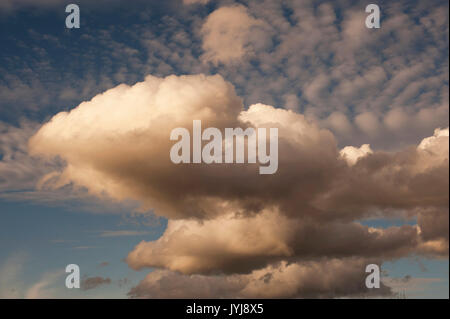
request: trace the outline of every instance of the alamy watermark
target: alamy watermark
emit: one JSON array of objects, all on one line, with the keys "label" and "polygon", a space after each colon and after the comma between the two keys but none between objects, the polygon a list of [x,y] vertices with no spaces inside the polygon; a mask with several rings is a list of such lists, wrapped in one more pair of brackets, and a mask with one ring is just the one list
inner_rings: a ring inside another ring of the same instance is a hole
[{"label": "alamy watermark", "polygon": [[[65,12],[70,14],[66,18],[65,23],[67,28],[70,29],[76,28],[80,28],[80,7],[76,4],[70,4],[65,7]],[[375,28],[380,28],[380,7],[376,4],[370,4],[366,6],[365,11],[366,13],[370,13],[366,18],[365,23],[366,27],[370,29]]]},{"label": "alamy watermark", "polygon": [[[192,159],[191,156],[191,139],[189,130],[185,128],[176,128],[171,131],[170,140],[178,142],[173,145],[170,151],[170,158],[172,162],[176,164],[183,163],[203,163],[207,164],[218,163],[245,163],[245,145],[247,145],[247,163],[257,163],[265,165],[259,167],[259,174],[274,174],[278,169],[278,128],[269,128],[269,138],[267,138],[267,128],[247,128],[244,130],[241,128],[224,128],[225,139],[218,128],[210,127],[202,131],[201,120],[194,120],[192,131]],[[203,147],[203,141],[209,141]],[[267,141],[269,142],[268,153],[267,152]]]},{"label": "alamy watermark", "polygon": [[65,11],[66,13],[70,13],[66,18],[65,22],[66,26],[66,28],[70,29],[75,28],[80,28],[80,9],[78,5],[74,4],[69,4],[68,6],[67,4]]},{"label": "alamy watermark", "polygon": [[380,28],[380,9],[378,5],[376,4],[370,4],[366,6],[365,11],[366,13],[370,13],[366,18],[365,23],[366,27],[370,29],[375,28]]},{"label": "alamy watermark", "polygon": [[65,269],[66,273],[69,273],[66,278],[65,284],[68,289],[71,289],[76,288],[76,289],[80,288],[80,269],[78,265],[76,264],[68,264]]},{"label": "alamy watermark", "polygon": [[378,265],[374,264],[368,264],[365,269],[366,273],[370,273],[366,278],[365,284],[367,288],[371,289],[376,288],[380,288],[380,269]]}]

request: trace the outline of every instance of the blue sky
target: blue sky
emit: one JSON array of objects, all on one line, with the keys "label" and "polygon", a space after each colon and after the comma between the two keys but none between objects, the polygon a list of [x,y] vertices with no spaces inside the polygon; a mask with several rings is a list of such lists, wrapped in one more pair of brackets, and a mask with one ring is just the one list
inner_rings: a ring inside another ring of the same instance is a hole
[{"label": "blue sky", "polygon": [[[155,217],[152,211],[136,212],[141,197],[131,198],[124,202],[106,197],[98,198],[87,185],[71,185],[40,190],[36,185],[45,174],[64,167],[64,154],[45,162],[28,155],[27,140],[57,113],[74,109],[81,103],[123,83],[131,86],[146,79],[147,75],[162,77],[173,75],[218,74],[233,85],[245,108],[257,102],[296,112],[335,134],[338,147],[368,143],[376,151],[399,151],[418,144],[425,138],[433,135],[434,129],[448,127],[448,1],[377,1],[382,11],[381,28],[375,36],[363,27],[365,2],[356,1],[316,2],[283,1],[279,3],[247,1],[207,1],[187,5],[179,1],[100,1],[95,4],[80,0],[81,29],[65,29],[65,5],[71,1],[8,1],[0,4],[0,267],[0,297],[9,296],[19,297],[34,296],[36,291],[42,296],[124,298],[153,268],[134,270],[124,260],[140,241],[153,242],[163,235],[171,216]],[[431,257],[418,254],[385,261],[382,268],[392,280],[409,276],[416,279],[403,282],[406,292],[410,298],[431,297],[448,298],[448,249],[447,256]],[[215,41],[215,24],[206,24],[218,9],[239,5],[249,26],[230,30],[231,40]],[[64,266],[70,263],[79,264],[82,276],[110,278],[112,282],[90,290],[69,290],[64,287]],[[417,225],[417,214],[406,209],[389,217],[356,218],[362,225],[383,229],[395,226]],[[243,50],[242,54],[226,50],[227,43]],[[448,196],[445,209],[448,218]]]}]

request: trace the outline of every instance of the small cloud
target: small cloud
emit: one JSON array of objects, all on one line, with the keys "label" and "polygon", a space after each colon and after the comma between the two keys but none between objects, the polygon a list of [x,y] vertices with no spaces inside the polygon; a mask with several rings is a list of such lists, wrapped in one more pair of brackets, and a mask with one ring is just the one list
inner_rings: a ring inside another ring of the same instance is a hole
[{"label": "small cloud", "polygon": [[383,283],[390,287],[394,293],[399,294],[403,294],[407,293],[409,296],[413,296],[420,292],[425,291],[430,285],[444,281],[442,278],[417,278],[407,275],[403,277],[393,278],[383,278]]},{"label": "small cloud", "polygon": [[114,237],[133,236],[139,236],[148,234],[148,232],[144,231],[136,231],[126,230],[123,230],[119,231],[103,231],[100,233],[100,237]]},{"label": "small cloud", "polygon": [[410,281],[412,277],[410,276],[412,275],[405,275],[402,279],[402,281],[406,283],[406,282]]},{"label": "small cloud", "polygon": [[71,249],[81,250],[84,250],[98,248],[95,246],[76,246]]},{"label": "small cloud", "polygon": [[59,244],[62,243],[74,243],[79,241],[77,240],[70,240],[60,239],[56,239],[54,240],[50,240],[51,243]]},{"label": "small cloud", "polygon": [[263,20],[257,19],[250,15],[246,7],[242,5],[234,5],[236,6],[221,7],[210,14],[201,28],[202,40],[202,46],[204,53],[200,58],[206,62],[211,62],[216,66],[221,63],[226,64],[230,64],[241,61],[243,57],[249,54],[253,54],[259,50],[263,49],[268,42],[269,27]]},{"label": "small cloud", "polygon": [[24,252],[17,252],[10,256],[0,263],[0,299],[12,299],[21,298],[24,284],[21,279],[24,266],[28,258],[28,254]]},{"label": "small cloud", "polygon": [[206,4],[210,1],[208,0],[183,0],[183,4],[187,5],[196,4]]},{"label": "small cloud", "polygon": [[106,285],[111,283],[111,279],[109,278],[105,278],[98,276],[96,277],[87,277],[82,280],[81,285],[81,289],[84,290],[88,290],[96,288],[102,285]]},{"label": "small cloud", "polygon": [[55,289],[54,284],[62,277],[63,273],[62,271],[59,271],[55,273],[47,273],[43,275],[41,279],[27,290],[25,296],[26,299],[41,299],[45,298],[47,299],[51,298],[55,298]]},{"label": "small cloud", "polygon": [[124,279],[119,279],[118,282],[119,287],[121,287],[129,285],[131,282],[131,280],[127,278],[122,278]]}]

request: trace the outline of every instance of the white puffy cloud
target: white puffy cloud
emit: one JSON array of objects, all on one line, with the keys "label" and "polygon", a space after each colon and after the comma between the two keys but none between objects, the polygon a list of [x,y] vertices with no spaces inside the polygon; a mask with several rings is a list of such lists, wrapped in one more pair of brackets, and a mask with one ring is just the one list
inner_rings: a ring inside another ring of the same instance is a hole
[{"label": "white puffy cloud", "polygon": [[[39,113],[53,104],[66,105],[87,99],[119,83],[132,83],[142,80],[146,75],[191,74],[217,72],[237,87],[246,105],[262,102],[298,110],[310,118],[316,119],[337,136],[341,146],[370,143],[375,148],[393,149],[416,143],[435,128],[448,126],[448,42],[445,37],[448,33],[448,4],[440,2],[430,4],[420,0],[413,11],[410,1],[383,4],[383,28],[369,31],[364,25],[366,14],[362,11],[366,4],[358,0],[352,4],[340,1],[315,5],[313,1],[292,0],[283,2],[248,0],[236,8],[228,1],[219,3],[224,5],[205,17],[206,10],[178,10],[170,18],[166,16],[164,33],[153,30],[147,23],[134,25],[126,31],[97,29],[86,30],[82,38],[95,47],[105,63],[99,73],[89,72],[81,76],[76,68],[71,66],[72,55],[67,55],[63,74],[42,60],[48,57],[47,44],[63,45],[52,35],[34,32],[33,38],[40,44],[35,46],[25,43],[27,49],[45,53],[34,60],[25,62],[16,69],[1,68],[6,83],[0,85],[0,99],[6,114],[24,111],[37,113],[35,105],[39,105]],[[223,23],[206,28],[208,19],[228,10],[232,10]],[[95,69],[91,55],[72,48],[73,54],[82,57],[87,70]],[[217,37],[211,36],[210,48],[203,48],[207,33],[202,33],[202,28]],[[368,112],[373,114],[372,120],[368,117],[357,117]],[[236,20],[245,22],[240,24],[230,23]],[[223,28],[224,34],[214,31]],[[13,3],[31,3],[24,0]],[[234,54],[240,57],[226,59]],[[238,34],[234,38],[228,34]],[[70,81],[70,89],[65,86]],[[394,133],[397,138],[389,138]]]},{"label": "white puffy cloud", "polygon": [[[230,291],[243,296],[330,296],[321,287],[336,288],[338,297],[353,293],[339,288],[334,278],[322,282],[298,263],[299,257],[323,272],[333,261],[343,263],[349,255],[384,260],[413,253],[448,256],[448,129],[438,129],[432,137],[420,140],[434,129],[448,125],[448,4],[421,2],[406,14],[403,9],[412,7],[408,2],[384,4],[382,28],[373,33],[365,28],[361,1],[348,8],[348,3],[338,1],[317,6],[311,1],[277,1],[245,1],[246,6],[226,6],[213,11],[208,17],[166,18],[167,33],[152,32],[147,25],[127,28],[127,34],[147,51],[142,60],[137,53],[142,49],[122,42],[104,30],[85,34],[85,38],[113,53],[104,59],[106,67],[97,75],[76,80],[75,73],[67,72],[72,88],[48,87],[47,72],[41,81],[37,73],[52,66],[27,61],[35,72],[31,77],[4,69],[5,83],[0,86],[0,94],[4,112],[11,112],[10,104],[25,104],[28,110],[54,102],[80,96],[85,99],[98,95],[69,112],[57,114],[31,141],[30,150],[47,158],[61,157],[67,165],[47,165],[26,155],[25,142],[37,127],[26,124],[20,130],[8,125],[0,124],[0,190],[30,188],[39,176],[55,170],[43,178],[39,186],[50,189],[71,185],[87,189],[92,195],[120,200],[133,199],[141,202],[143,210],[155,209],[156,213],[170,218],[168,228],[160,240],[140,243],[129,255],[128,262],[133,268],[156,267],[194,275],[158,270],[132,291],[131,296],[158,296],[166,294],[233,296]],[[277,174],[263,180],[252,167],[173,167],[168,161],[168,133],[172,127],[190,126],[193,118],[218,128],[250,125],[277,126],[280,130],[280,166]],[[353,221],[367,217],[388,217],[392,216],[417,216],[418,225],[383,230],[364,227]],[[280,280],[278,287],[261,285],[249,274],[260,275],[259,271],[278,268],[295,284]],[[143,82],[132,86],[121,85],[100,95],[118,81],[132,83],[150,72],[159,76],[174,73],[208,73],[213,70],[223,76],[148,78]],[[59,0],[28,1],[0,1],[0,10],[55,3]],[[228,81],[235,85],[249,108],[245,109]],[[294,112],[277,109],[256,102],[284,106]],[[199,32],[194,34],[185,30],[186,23]],[[363,282],[349,273],[348,282]],[[304,284],[307,277],[315,278],[313,285]],[[359,271],[369,259],[355,265]],[[54,198],[68,198],[53,191]],[[186,4],[206,0],[184,0]],[[36,41],[43,44],[45,34]]]},{"label": "white puffy cloud", "polygon": [[[141,201],[143,209],[155,208],[158,214],[166,216],[175,216],[181,213],[180,207],[185,207],[195,202],[191,195],[185,193],[185,189],[193,186],[192,191],[204,197],[197,208],[202,210],[194,212],[197,207],[192,207],[193,213],[202,215],[205,208],[213,204],[212,198],[215,194],[207,194],[210,187],[205,184],[198,190],[192,183],[197,176],[208,184],[212,182],[207,172],[198,176],[195,167],[175,166],[170,160],[169,154],[172,143],[169,139],[171,130],[177,127],[191,128],[193,119],[201,119],[204,127],[209,126],[221,128],[237,126],[237,115],[242,109],[241,99],[237,97],[232,86],[219,76],[199,76],[170,76],[164,79],[148,76],[145,81],[132,86],[121,85],[95,97],[91,101],[83,103],[69,113],[63,112],[57,115],[37,132],[30,141],[30,150],[32,154],[50,157],[59,156],[68,163],[57,179],[55,175],[45,184],[60,187],[70,183],[87,188],[90,193],[101,197],[105,194],[116,200],[132,199]],[[184,176],[186,184],[180,183],[179,176]]]},{"label": "white puffy cloud", "polygon": [[[152,267],[183,273],[187,276],[197,274],[220,277],[202,277],[208,287],[218,279],[228,286],[234,277],[219,276],[237,276],[239,283],[246,276],[280,263],[314,263],[314,267],[324,267],[355,257],[365,261],[394,259],[414,253],[437,256],[448,255],[448,227],[440,227],[441,221],[448,219],[448,130],[437,130],[433,137],[425,139],[420,145],[393,152],[373,151],[367,144],[359,148],[349,146],[339,151],[335,136],[296,112],[256,103],[245,110],[233,87],[220,76],[190,75],[161,78],[150,76],[133,86],[121,85],[105,92],[71,110],[57,114],[30,139],[29,147],[32,154],[46,158],[60,157],[67,165],[44,183],[58,187],[69,184],[85,188],[92,194],[102,197],[107,196],[118,201],[130,199],[140,202],[142,210],[154,210],[156,214],[169,218],[168,227],[162,237],[153,242],[141,242],[128,254],[127,261],[132,268]],[[279,132],[278,172],[269,176],[259,175],[256,164],[222,165],[172,164],[169,155],[173,142],[169,139],[172,128],[183,127],[191,130],[193,120],[201,120],[203,127],[277,127]],[[418,216],[418,226],[389,227],[385,229],[362,226],[356,221],[369,217],[387,217],[392,216]],[[292,271],[298,275],[299,285],[290,292],[280,291],[279,296],[321,295],[326,284],[318,280],[311,284],[311,291],[302,291],[304,270]],[[174,277],[184,287],[191,279],[164,272],[156,272],[147,279],[171,283]],[[264,296],[263,286],[237,285],[244,296]],[[144,282],[130,294],[136,296],[152,296],[151,288],[147,295],[141,288],[148,287]],[[352,291],[343,290],[339,295],[365,293],[359,288]]]},{"label": "white puffy cloud", "polygon": [[349,165],[352,165],[356,163],[360,158],[372,153],[374,152],[371,149],[369,144],[364,144],[359,148],[358,148],[351,146],[347,146],[343,148],[340,152],[340,155],[345,158]]},{"label": "white puffy cloud", "polygon": [[419,145],[418,148],[422,150],[430,150],[430,151],[434,149],[440,153],[444,153],[445,151],[446,142],[447,142],[449,135],[449,128],[443,129],[438,128],[434,131],[434,135],[430,137],[423,139]]},{"label": "white puffy cloud", "polygon": [[210,220],[204,221],[185,220],[169,221],[169,225],[162,237],[155,241],[149,242],[144,241],[137,245],[127,258],[127,262],[132,268],[139,269],[146,267],[162,268],[187,274],[246,273],[266,266],[271,263],[286,260],[293,262],[297,260],[311,260],[324,257],[346,258],[355,255],[374,258],[387,258],[405,255],[413,251],[419,242],[418,231],[415,226],[392,227],[385,229],[374,229],[355,223],[320,223],[303,218],[293,217],[289,218],[275,211],[266,210],[254,216],[240,217],[233,213]]}]

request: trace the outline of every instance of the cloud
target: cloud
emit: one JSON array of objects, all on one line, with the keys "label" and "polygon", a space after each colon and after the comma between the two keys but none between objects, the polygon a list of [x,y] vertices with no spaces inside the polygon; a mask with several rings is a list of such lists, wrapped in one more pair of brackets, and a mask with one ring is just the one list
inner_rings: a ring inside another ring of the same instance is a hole
[{"label": "cloud", "polygon": [[445,144],[448,139],[449,135],[449,129],[441,129],[439,128],[434,131],[434,135],[430,137],[423,139],[419,145],[418,148],[422,150],[434,151],[440,153],[443,146],[445,149]]},{"label": "cloud", "polygon": [[127,262],[134,270],[149,267],[163,268],[187,274],[200,273],[204,274],[225,273],[247,273],[266,266],[271,263],[286,260],[293,262],[300,260],[311,260],[325,256],[329,257],[344,258],[355,255],[371,258],[388,258],[401,256],[413,251],[418,240],[416,226],[391,227],[386,229],[374,229],[354,223],[321,223],[308,221],[297,217],[288,218],[272,211],[265,211],[251,217],[237,217],[233,214],[202,222],[185,220],[171,221],[162,237],[155,241],[149,242],[141,241],[128,256]]},{"label": "cloud", "polygon": [[[66,6],[72,2],[64,0],[2,0],[0,3],[0,12],[2,11],[6,12],[10,12],[24,8],[42,8],[46,9],[51,8],[59,8],[63,13]],[[106,1],[110,5],[121,2],[121,0],[100,0],[96,3],[101,5],[105,5]],[[91,4],[92,6],[92,1],[78,0],[76,4],[82,7]]]},{"label": "cloud", "polygon": [[128,211],[135,205],[132,203],[118,206],[107,202],[102,202],[86,193],[83,189],[74,189],[70,187],[65,187],[57,189],[51,186],[56,176],[54,172],[64,167],[64,163],[56,158],[52,160],[42,160],[36,157],[30,156],[27,145],[30,137],[36,133],[40,126],[37,122],[22,120],[18,126],[13,125],[0,121],[0,199],[10,201],[32,201],[40,204],[65,206],[69,209],[73,209],[69,203],[75,201],[82,206],[77,205],[77,210],[91,211],[108,210],[109,212]]},{"label": "cloud", "polygon": [[76,246],[71,249],[80,250],[85,250],[99,248],[96,246]]},{"label": "cloud", "polygon": [[[233,11],[228,21],[239,19],[262,22],[251,26],[249,32],[239,32],[240,37],[228,37],[238,26],[224,23],[224,39],[217,44],[212,41],[210,49],[202,48],[207,33],[202,33],[202,28],[214,14],[228,8],[236,8],[228,2],[205,18],[206,11],[177,10],[164,20],[164,32],[142,20],[124,29],[107,30],[100,28],[85,30],[83,36],[60,62],[66,66],[63,73],[49,62],[56,47],[53,35],[37,31],[32,34],[33,41],[11,41],[9,45],[19,50],[46,52],[44,56],[22,60],[13,65],[5,59],[1,72],[6,80],[0,86],[0,101],[8,118],[16,118],[20,115],[40,116],[54,110],[55,105],[74,105],[120,83],[141,81],[146,75],[191,74],[217,72],[236,86],[247,106],[259,102],[294,109],[319,122],[322,127],[330,129],[338,138],[340,146],[369,144],[373,147],[391,150],[416,143],[435,128],[448,126],[448,43],[448,2],[435,2],[431,5],[425,1],[392,3],[383,4],[383,22],[380,30],[369,30],[364,27],[366,2],[358,1],[350,3],[340,1],[318,5],[311,1],[245,1],[246,7]],[[88,71],[96,69],[95,61],[85,49],[77,52],[76,48],[94,48],[104,63],[98,72]],[[220,43],[229,43],[239,57],[226,60],[229,51],[221,49]],[[78,68],[70,63],[74,58],[81,58],[87,72],[80,74]],[[153,12],[152,3],[139,4],[139,13],[146,16],[142,11]],[[214,34],[219,27],[211,24],[211,28],[205,30]],[[59,45],[65,45],[65,41],[59,41]],[[364,128],[366,121],[371,126]],[[366,115],[371,112],[372,120]],[[98,4],[101,9],[104,3]]]},{"label": "cloud", "polygon": [[228,64],[238,62],[246,55],[251,54],[267,45],[267,36],[266,31],[267,25],[264,21],[256,19],[248,14],[246,7],[239,5],[219,8],[209,15],[201,29],[202,39],[202,47],[205,52],[201,57],[202,61],[211,62],[216,65],[220,63]]},{"label": "cloud", "polygon": [[347,146],[345,147],[340,151],[340,155],[345,158],[347,162],[349,165],[353,165],[361,158],[374,152],[371,149],[369,144],[364,144],[359,148],[358,148],[351,146]]},{"label": "cloud", "polygon": [[0,2],[0,10],[4,10],[9,11],[25,6],[50,6],[64,3],[64,1],[58,0],[4,0]]},{"label": "cloud", "polygon": [[[263,100],[266,104],[283,105],[292,109],[292,105],[309,118],[320,120],[322,127],[330,129],[339,139],[341,145],[359,145],[369,143],[375,148],[394,149],[416,143],[435,127],[448,127],[448,64],[447,60],[448,42],[436,34],[448,34],[448,15],[446,11],[448,4],[440,3],[428,10],[420,1],[415,4],[405,1],[400,4],[384,3],[382,28],[376,31],[367,29],[363,24],[367,15],[364,11],[365,3],[359,1],[350,6],[343,2],[324,3],[318,7],[313,1],[292,1],[281,4],[270,1],[249,1],[247,11],[249,15],[268,24],[269,35],[275,40],[267,48],[255,51],[250,59],[241,59],[239,68],[225,67],[219,71],[226,79],[239,86],[247,106]],[[418,44],[417,39],[426,34],[434,34],[430,42]],[[296,96],[298,100],[287,103],[287,96]],[[391,139],[393,133],[397,138]]]},{"label": "cloud", "polygon": [[382,281],[384,284],[392,288],[392,293],[400,297],[409,298],[415,298],[419,292],[425,291],[430,285],[444,281],[444,278],[428,278],[412,277],[408,275],[401,278],[389,277],[383,278]]},{"label": "cloud", "polygon": [[355,122],[360,130],[364,132],[369,135],[373,136],[380,133],[380,129],[379,122],[376,116],[371,112],[365,112],[360,114],[355,117]]},{"label": "cloud", "polygon": [[27,149],[27,140],[38,130],[40,125],[36,122],[24,121],[17,127],[0,121],[0,193],[11,191],[32,190],[43,175],[58,167],[58,161],[50,161],[44,162],[29,156]]},{"label": "cloud", "polygon": [[[144,209],[155,209],[156,214],[172,218],[200,217],[208,218],[224,214],[232,209],[245,213],[257,212],[264,206],[279,205],[284,214],[305,214],[318,209],[331,218],[333,214],[328,209],[336,211],[345,208],[346,204],[337,202],[337,197],[347,196],[353,197],[352,191],[362,192],[367,199],[375,193],[386,194],[388,200],[362,204],[356,215],[374,205],[383,208],[408,208],[421,205],[418,201],[431,191],[425,182],[443,186],[432,190],[434,197],[428,197],[427,205],[445,205],[446,178],[435,173],[447,171],[448,155],[445,144],[433,153],[420,149],[407,149],[396,152],[376,152],[358,161],[358,165],[348,167],[341,157],[333,134],[306,120],[303,115],[261,104],[252,105],[246,112],[232,86],[220,77],[199,75],[161,78],[148,77],[146,81],[130,87],[122,85],[81,104],[70,112],[59,113],[30,139],[30,153],[51,158],[58,156],[67,162],[65,170],[55,173],[53,182],[57,187],[70,183],[87,188],[91,193],[100,196],[106,194],[117,200],[131,199],[140,201]],[[205,127],[279,127],[279,171],[262,185],[258,182],[257,165],[236,165],[225,168],[220,165],[174,165],[168,158],[171,143],[168,138],[172,129],[176,127],[191,128],[193,119],[201,119]],[[406,189],[396,189],[391,176],[409,180],[412,184]],[[384,189],[388,186],[393,189],[390,196]],[[260,194],[271,193],[270,199]],[[209,185],[214,177],[214,188]],[[339,188],[331,183],[341,183]],[[184,176],[182,182],[176,176]],[[400,162],[402,167],[396,168]]]},{"label": "cloud", "polygon": [[206,4],[210,1],[208,0],[183,0],[183,4],[187,5],[196,4]]},{"label": "cloud", "polygon": [[[110,32],[96,28],[84,31],[83,43],[72,47],[95,47],[104,62],[99,74],[79,75],[78,68],[71,70],[72,52],[60,63],[67,66],[62,73],[45,61],[48,36],[35,31],[36,47],[26,42],[26,50],[39,53],[35,60],[20,59],[17,69],[5,60],[1,69],[4,80],[0,86],[0,98],[5,115],[21,110],[42,114],[58,105],[69,105],[96,96],[95,100],[84,102],[72,112],[60,114],[42,128],[29,145],[33,151],[48,158],[62,157],[64,163],[43,162],[26,154],[25,142],[38,128],[36,123],[23,123],[17,127],[0,123],[0,198],[43,202],[85,199],[76,192],[87,189],[92,196],[119,201],[129,198],[140,201],[142,211],[154,208],[159,215],[170,218],[168,229],[160,240],[140,243],[129,255],[128,262],[133,268],[158,267],[184,273],[159,270],[167,278],[192,284],[189,276],[202,279],[241,277],[285,261],[296,265],[298,259],[323,263],[333,258],[344,260],[350,255],[383,260],[414,253],[432,256],[448,256],[448,128],[448,27],[448,3],[407,2],[383,4],[382,29],[372,32],[364,27],[364,2],[336,2],[317,5],[312,1],[268,1],[246,1],[246,6],[229,6],[216,9],[204,20],[203,11],[198,15],[165,17],[163,33],[150,28],[148,23]],[[276,175],[262,181],[250,166],[234,167],[175,167],[166,164],[169,145],[166,137],[172,127],[191,125],[193,117],[218,128],[251,125],[280,126],[280,167]],[[355,219],[394,216],[417,217],[417,225],[381,229],[360,226]],[[48,8],[58,0],[0,1],[0,11],[23,8],[28,6]],[[151,77],[139,85],[117,87],[100,94],[120,82],[133,83],[149,73],[159,76],[219,72],[222,77]],[[68,49],[82,59],[86,69],[97,70],[88,54]],[[140,296],[152,295],[151,287],[140,285],[141,291]],[[283,111],[256,102],[286,107],[294,112]],[[233,83],[243,100],[235,94],[229,83]],[[41,175],[38,192],[32,189]],[[208,260],[220,252],[216,260]],[[357,242],[370,248],[365,250]]]},{"label": "cloud", "polygon": [[56,271],[43,274],[38,281],[29,285],[23,280],[24,276],[24,269],[28,260],[28,254],[24,252],[17,252],[7,257],[1,265],[0,263],[0,298],[5,299],[16,299],[23,298],[32,299],[55,298],[61,295],[57,293],[58,286],[55,284],[60,280],[64,273],[63,271]]},{"label": "cloud", "polygon": [[5,299],[14,299],[19,298],[22,296],[24,284],[21,279],[22,271],[25,263],[28,257],[26,253],[22,252],[18,252],[8,257],[4,261],[0,266],[0,298]]},{"label": "cloud", "polygon": [[124,230],[120,230],[118,231],[103,231],[100,233],[100,237],[115,237],[134,236],[139,236],[144,235],[149,233],[145,231],[140,231]]},{"label": "cloud", "polygon": [[88,290],[94,289],[98,287],[103,285],[107,285],[111,283],[111,279],[109,278],[105,278],[98,276],[96,277],[86,277],[82,279],[81,284],[81,289],[85,291]]},{"label": "cloud", "polygon": [[[93,194],[100,196],[106,194],[113,198],[120,200],[131,198],[140,200],[145,209],[154,208],[160,210],[162,216],[176,215],[180,213],[175,207],[186,206],[193,199],[183,195],[186,185],[169,185],[166,181],[161,184],[157,180],[176,179],[177,174],[187,174],[185,182],[190,183],[188,176],[196,176],[196,169],[192,169],[187,166],[174,166],[169,157],[171,145],[168,138],[172,129],[178,127],[192,127],[192,119],[202,119],[202,124],[219,128],[234,127],[238,124],[237,117],[242,108],[242,102],[236,95],[233,87],[219,76],[197,76],[168,77],[163,79],[150,76],[143,82],[132,87],[122,85],[99,96],[68,113],[61,113],[41,129],[30,141],[30,149],[33,154],[51,157],[59,154],[70,163],[56,180],[49,180],[56,186],[63,186],[69,183],[85,187]],[[67,133],[61,135],[55,133],[70,123],[74,123],[73,130],[63,130]],[[119,158],[116,153],[119,140],[125,157]],[[102,131],[92,127],[92,118],[98,118],[97,127],[103,126]],[[136,160],[145,167],[146,177],[140,169],[136,170]],[[67,141],[72,139],[77,136],[75,144],[71,146],[67,145]],[[123,105],[134,105],[133,109],[124,110]],[[194,192],[203,192],[207,189],[193,189]],[[133,175],[124,180],[119,176]],[[76,149],[83,149],[82,153],[77,153]],[[104,117],[107,112],[112,117]],[[205,205],[210,200],[205,197]],[[116,177],[123,181],[117,183]],[[128,171],[123,175],[120,170]],[[204,180],[211,179],[203,175]],[[95,175],[96,183],[92,182]],[[177,197],[177,201],[172,200]]]},{"label": "cloud", "polygon": [[[292,279],[299,284],[287,292],[274,286],[274,296],[327,296],[323,287],[338,285],[339,277],[329,277],[330,282],[314,281],[306,284],[310,269],[335,268],[360,267],[356,274],[364,271],[363,263],[374,260],[380,262],[415,254],[437,257],[448,255],[448,227],[442,226],[448,218],[448,129],[436,130],[434,136],[423,140],[419,145],[391,152],[372,150],[367,144],[359,148],[351,146],[339,150],[336,136],[299,113],[262,104],[255,104],[245,109],[233,86],[220,76],[191,75],[160,78],[152,76],[132,86],[120,85],[97,96],[70,111],[57,114],[30,139],[29,147],[31,154],[45,158],[59,157],[67,163],[63,170],[55,173],[50,183],[57,187],[69,184],[85,188],[92,194],[120,201],[128,199],[139,201],[143,211],[152,209],[158,215],[169,218],[168,226],[162,237],[155,241],[139,243],[127,257],[128,265],[135,269],[150,267],[164,270],[151,273],[130,295],[137,297],[159,295],[147,282],[155,281],[174,289],[189,286],[193,277],[207,287],[199,287],[198,294],[206,293],[215,284],[246,296],[265,296],[265,286],[251,286],[251,275],[277,265],[292,270]],[[201,165],[186,164],[176,165],[170,161],[170,133],[173,128],[184,127],[191,130],[193,120],[201,120],[203,127],[277,127],[279,131],[279,165],[277,173],[269,176],[259,175],[256,164],[225,165],[221,164]],[[372,217],[418,217],[418,224],[383,229],[364,226],[356,221]],[[355,281],[335,293],[341,296],[363,294],[362,282]],[[358,280],[347,273],[349,280]]]},{"label": "cloud", "polygon": [[44,274],[40,280],[29,288],[27,290],[25,294],[25,299],[52,299],[57,298],[56,288],[51,286],[60,281],[64,273],[64,272],[60,271],[62,272],[50,273]]},{"label": "cloud", "polygon": [[178,273],[164,270],[157,270],[152,272],[128,293],[131,298],[325,298],[342,297],[387,296],[391,294],[390,288],[382,284],[381,288],[374,291],[368,290],[364,284],[366,274],[364,268],[368,261],[363,259],[351,258],[342,260],[336,259],[291,263],[282,262],[244,275],[217,276],[209,276],[195,275],[185,276]]}]

